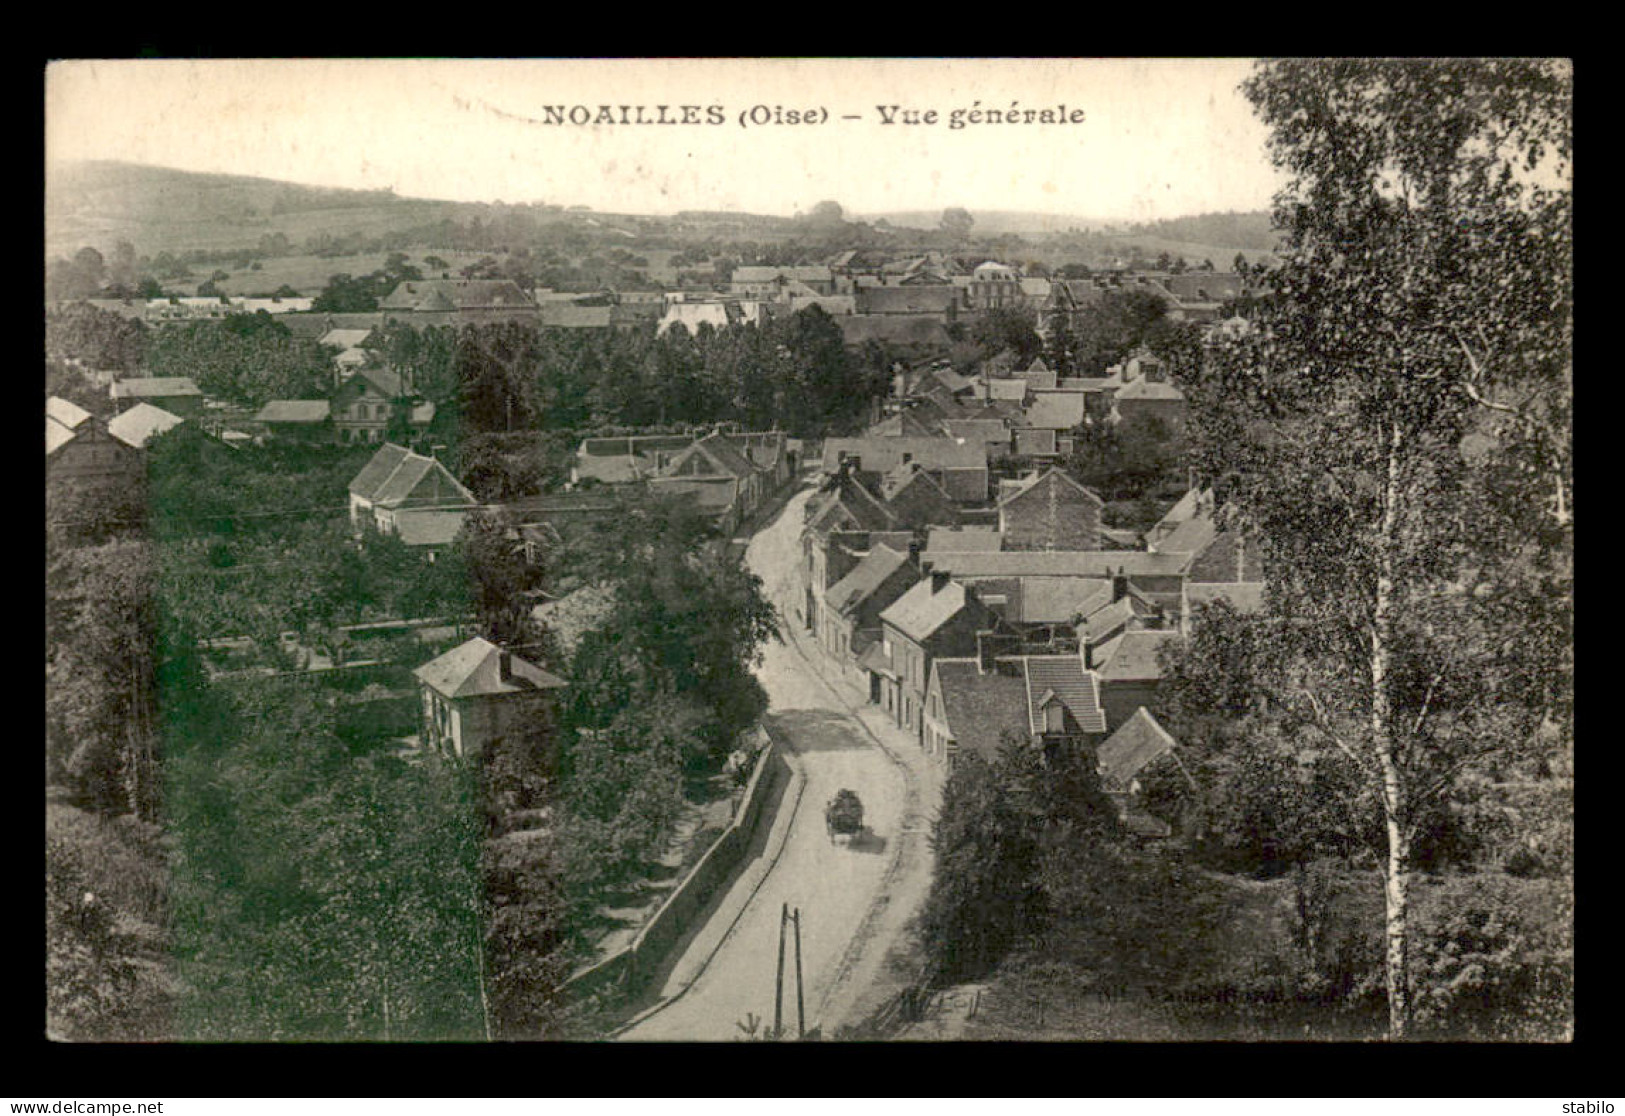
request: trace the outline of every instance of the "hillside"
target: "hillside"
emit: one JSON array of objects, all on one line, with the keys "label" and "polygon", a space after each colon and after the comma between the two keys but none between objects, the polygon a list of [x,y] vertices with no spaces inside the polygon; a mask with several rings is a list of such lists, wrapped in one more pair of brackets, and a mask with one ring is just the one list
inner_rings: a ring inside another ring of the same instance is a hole
[{"label": "hillside", "polygon": [[[286,238],[286,245],[272,254],[327,254],[319,241],[362,238],[373,243],[338,249],[342,255],[426,243],[477,250],[507,243],[527,243],[540,228],[563,225],[579,242],[629,246],[646,236],[707,245],[739,239],[771,244],[810,234],[804,221],[765,215],[692,211],[655,217],[602,213],[582,207],[461,202],[402,197],[390,191],[322,188],[257,177],[200,173],[106,161],[54,164],[47,167],[46,258],[67,257],[86,245],[110,255],[119,240],[128,240],[140,255],[253,248],[272,238]],[[1109,267],[1113,258],[1168,253],[1198,262],[1206,258],[1226,267],[1239,250],[1254,262],[1268,254],[1273,238],[1266,213],[1208,214],[1127,227],[1088,217],[1001,210],[973,210],[972,239],[1017,234],[1030,242],[1032,258]],[[850,216],[869,223],[885,218],[903,241],[911,228],[936,235],[942,211],[915,210]],[[439,225],[474,226],[476,221],[490,233],[484,241],[424,235]],[[353,270],[317,263],[316,271]],[[398,239],[393,246],[378,243],[389,236]],[[261,287],[268,275],[248,280]]]},{"label": "hillside", "polygon": [[[313,187],[264,178],[200,173],[122,163],[98,161],[60,164],[47,167],[46,256],[66,255],[87,244],[108,253],[119,238],[129,240],[140,253],[247,247],[257,244],[261,237],[281,233],[297,244],[316,234],[379,236],[449,220],[489,219],[497,206],[400,197],[390,192]],[[555,220],[566,216],[549,206],[535,209]]]},{"label": "hillside", "polygon": [[[970,209],[975,224],[972,229],[972,236],[998,236],[1012,233],[1029,237],[1063,233],[1071,229],[1092,230],[1104,228],[1110,223],[1102,219],[1071,214],[1040,213],[1019,211]],[[943,210],[909,210],[853,215],[850,219],[872,222],[884,219],[894,227],[935,231],[939,228]]]}]

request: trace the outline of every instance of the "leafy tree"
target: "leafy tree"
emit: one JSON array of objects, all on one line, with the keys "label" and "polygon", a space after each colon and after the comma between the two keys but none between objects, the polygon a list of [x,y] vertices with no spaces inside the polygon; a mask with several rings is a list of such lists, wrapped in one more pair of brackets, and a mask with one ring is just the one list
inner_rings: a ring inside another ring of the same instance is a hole
[{"label": "leafy tree", "polygon": [[383,755],[355,756],[333,729],[332,710],[307,683],[261,680],[239,686],[221,736],[175,751],[165,760],[178,867],[173,875],[177,964],[185,991],[179,1011],[181,1036],[193,1040],[465,1040],[486,1037],[480,990],[483,946],[477,815],[468,773],[441,764],[407,765]]},{"label": "leafy tree", "polygon": [[1086,858],[1097,844],[1116,839],[1116,809],[1102,792],[1091,755],[1081,750],[1055,751],[1047,756],[1015,733],[1007,733],[993,760],[968,747],[960,753],[944,788],[942,804],[931,835],[937,863],[930,892],[920,918],[921,939],[938,981],[960,979],[986,971],[1013,946],[1045,931],[1052,913],[1041,870],[1047,856],[1060,848]]},{"label": "leafy tree", "polygon": [[962,239],[967,238],[974,223],[974,219],[968,211],[961,207],[952,207],[945,209],[940,220],[941,229],[955,239]]},{"label": "leafy tree", "polygon": [[293,337],[285,326],[263,311],[250,315],[228,315],[221,320],[189,322],[152,332],[147,345],[146,364],[148,374],[155,376],[184,376],[192,378],[206,394],[257,407],[274,398],[311,398],[324,395],[331,379],[330,353],[314,339]]},{"label": "leafy tree", "polygon": [[1271,598],[1294,664],[1281,691],[1293,709],[1358,766],[1385,832],[1386,980],[1391,1038],[1406,1037],[1413,1014],[1409,891],[1416,857],[1437,800],[1487,758],[1537,747],[1543,724],[1566,734],[1569,712],[1572,495],[1566,435],[1571,361],[1571,76],[1563,63],[1521,62],[1342,62],[1265,63],[1243,87],[1272,131],[1272,151],[1290,181],[1276,208],[1286,241],[1259,332],[1221,351],[1188,390],[1205,474],[1222,478],[1231,502],[1268,538]]},{"label": "leafy tree", "polygon": [[491,513],[476,511],[467,516],[458,537],[455,555],[443,557],[442,562],[459,562],[467,575],[472,606],[482,634],[494,643],[520,645],[536,642],[539,637],[530,613],[531,606],[524,592],[534,586],[538,572],[523,559],[510,535],[510,527],[503,519]]},{"label": "leafy tree", "polygon": [[1036,316],[1029,308],[1015,309],[996,308],[981,316],[971,327],[970,338],[981,346],[984,359],[995,355],[1007,348],[1015,352],[1018,363],[1023,366],[1042,353],[1042,343],[1036,330]]},{"label": "leafy tree", "polygon": [[826,200],[816,204],[809,213],[807,219],[809,223],[816,225],[837,227],[844,223],[844,210],[838,202]]},{"label": "leafy tree", "polygon": [[47,310],[46,315],[46,354],[59,360],[74,360],[96,370],[115,370],[132,376],[142,366],[149,337],[147,329],[141,322],[85,304],[75,304]]},{"label": "leafy tree", "polygon": [[1154,327],[1166,317],[1167,303],[1147,290],[1110,291],[1086,306],[1076,315],[1075,326],[1077,375],[1102,376],[1107,368],[1124,360],[1139,346],[1145,342]]},{"label": "leafy tree", "polygon": [[159,626],[150,546],[138,540],[124,540],[66,551],[48,572],[48,633],[46,705],[48,762],[66,776],[89,805],[108,814],[129,812],[150,820],[158,809],[155,745],[158,728],[154,671]]},{"label": "leafy tree", "polygon": [[83,1041],[129,1040],[132,1036],[122,1029],[140,973],[137,960],[117,930],[117,908],[86,885],[87,872],[80,849],[59,838],[48,840],[46,848],[46,958],[47,1028],[54,1038]]},{"label": "leafy tree", "polygon": [[379,299],[388,293],[384,283],[379,276],[366,276],[354,278],[347,274],[332,275],[326,286],[313,300],[312,309],[320,312],[341,313],[360,313],[377,311]]}]

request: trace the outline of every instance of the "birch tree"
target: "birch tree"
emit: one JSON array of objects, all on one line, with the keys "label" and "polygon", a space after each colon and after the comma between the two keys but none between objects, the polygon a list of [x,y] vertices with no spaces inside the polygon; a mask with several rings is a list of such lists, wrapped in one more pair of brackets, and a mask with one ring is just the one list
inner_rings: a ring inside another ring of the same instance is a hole
[{"label": "birch tree", "polygon": [[1262,63],[1242,87],[1271,131],[1271,152],[1287,183],[1275,202],[1283,258],[1256,330],[1214,354],[1188,384],[1198,464],[1265,540],[1270,604],[1281,637],[1279,696],[1356,766],[1381,812],[1389,1037],[1405,1038],[1412,1013],[1408,921],[1413,854],[1434,803],[1477,765],[1566,736],[1571,690],[1570,608],[1573,505],[1569,434],[1572,373],[1571,72],[1564,63],[1533,61],[1394,62],[1347,60]]}]

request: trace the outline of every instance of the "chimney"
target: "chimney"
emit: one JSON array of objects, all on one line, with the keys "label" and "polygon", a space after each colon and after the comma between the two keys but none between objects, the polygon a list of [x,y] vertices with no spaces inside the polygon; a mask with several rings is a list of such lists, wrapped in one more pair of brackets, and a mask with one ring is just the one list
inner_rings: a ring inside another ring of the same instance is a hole
[{"label": "chimney", "polygon": [[513,682],[512,659],[512,652],[506,644],[498,644],[499,658],[499,680],[505,684]]},{"label": "chimney", "polygon": [[1112,590],[1114,603],[1123,599],[1128,594],[1129,581],[1124,572],[1124,568],[1120,566],[1117,572],[1112,578]]},{"label": "chimney", "polygon": [[919,572],[921,565],[921,558],[922,548],[921,543],[917,540],[911,540],[908,546],[907,554],[908,556],[908,565]]},{"label": "chimney", "polygon": [[947,572],[933,570],[930,575],[931,581],[931,591],[933,595],[943,590],[951,579]]},{"label": "chimney", "polygon": [[976,637],[978,668],[980,674],[986,674],[994,669],[994,657],[997,651],[997,639],[993,632],[985,631],[977,631]]}]

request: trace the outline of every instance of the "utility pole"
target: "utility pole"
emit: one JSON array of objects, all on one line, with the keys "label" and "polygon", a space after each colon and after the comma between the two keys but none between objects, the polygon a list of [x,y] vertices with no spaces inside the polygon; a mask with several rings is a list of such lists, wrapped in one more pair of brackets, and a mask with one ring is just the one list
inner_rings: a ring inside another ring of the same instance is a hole
[{"label": "utility pole", "polygon": [[775,999],[774,1036],[775,1040],[782,1036],[782,1009],[785,954],[785,938],[786,924],[789,918],[789,909],[786,901],[781,908]]},{"label": "utility pole", "polygon": [[795,955],[798,1025],[798,1039],[805,1039],[805,1025],[802,971],[800,911],[798,906],[793,916],[795,925]]}]

